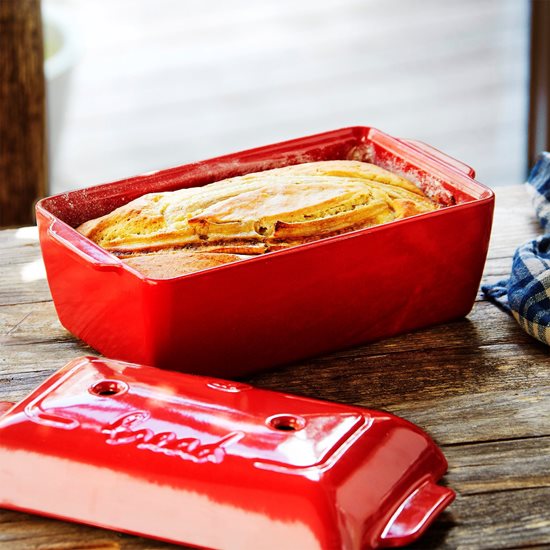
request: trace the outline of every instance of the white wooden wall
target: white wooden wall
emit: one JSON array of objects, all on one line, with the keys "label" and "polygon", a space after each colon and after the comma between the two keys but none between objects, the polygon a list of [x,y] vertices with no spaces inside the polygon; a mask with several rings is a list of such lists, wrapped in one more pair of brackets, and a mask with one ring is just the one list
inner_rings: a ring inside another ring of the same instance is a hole
[{"label": "white wooden wall", "polygon": [[76,73],[52,192],[85,186],[263,144],[348,125],[372,125],[398,136],[422,139],[476,167],[479,180],[491,185],[519,183],[524,176],[526,140],[527,32],[528,5],[526,0],[74,0],[67,2],[73,10],[84,51]]}]

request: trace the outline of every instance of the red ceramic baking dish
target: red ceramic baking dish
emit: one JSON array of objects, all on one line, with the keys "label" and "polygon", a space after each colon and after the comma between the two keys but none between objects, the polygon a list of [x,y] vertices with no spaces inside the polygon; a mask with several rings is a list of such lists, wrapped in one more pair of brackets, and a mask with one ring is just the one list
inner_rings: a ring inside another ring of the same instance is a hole
[{"label": "red ceramic baking dish", "polygon": [[436,484],[448,467],[445,458],[430,438],[413,424],[387,413],[257,389],[245,384],[196,376],[90,357],[74,359],[17,405],[0,403],[0,506],[126,531],[171,541],[219,549],[297,549],[356,550],[405,545],[418,538],[443,509],[455,498],[453,490]]},{"label": "red ceramic baking dish", "polygon": [[[48,280],[59,319],[68,330],[108,357],[165,368],[232,377],[313,355],[401,333],[466,315],[473,306],[487,252],[494,204],[494,193],[473,179],[474,170],[423,144],[402,141],[373,128],[353,127],[297,139],[42,199],[37,205],[37,221]],[[85,221],[103,215],[143,194],[202,185],[231,176],[293,164],[330,159],[352,159],[372,162],[411,179],[445,207],[431,212],[171,279],[155,279],[144,276],[81,235],[74,228]]]}]

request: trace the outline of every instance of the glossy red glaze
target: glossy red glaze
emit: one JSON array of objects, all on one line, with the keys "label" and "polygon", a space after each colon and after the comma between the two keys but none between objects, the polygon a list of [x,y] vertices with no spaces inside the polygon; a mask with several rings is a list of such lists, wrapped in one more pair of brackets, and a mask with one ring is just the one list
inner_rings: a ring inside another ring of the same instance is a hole
[{"label": "glossy red glaze", "polygon": [[445,458],[426,434],[409,422],[386,413],[257,389],[245,384],[176,373],[109,360],[85,357],[73,360],[0,418],[0,506],[7,507],[153,537],[158,539],[213,548],[289,548],[360,549],[404,545],[414,541],[454,498],[453,490],[435,484],[447,469]]},{"label": "glossy red glaze", "polygon": [[[61,322],[68,330],[107,356],[175,370],[233,377],[275,365],[465,316],[473,306],[487,252],[494,201],[494,193],[472,179],[474,170],[418,142],[408,143],[371,128],[356,127],[325,133],[43,199],[36,205],[40,240],[53,299]],[[143,276],[72,229],[84,221],[101,215],[145,193],[197,186],[231,176],[290,164],[327,159],[356,159],[370,161],[408,177],[448,207],[428,213],[172,279],[157,280]]]}]

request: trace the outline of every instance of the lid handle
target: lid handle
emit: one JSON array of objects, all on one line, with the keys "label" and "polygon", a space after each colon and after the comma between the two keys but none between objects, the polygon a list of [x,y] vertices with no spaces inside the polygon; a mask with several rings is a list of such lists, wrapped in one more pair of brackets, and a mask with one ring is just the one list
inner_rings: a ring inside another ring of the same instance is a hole
[{"label": "lid handle", "polygon": [[400,139],[400,141],[443,163],[450,165],[456,169],[470,177],[475,177],[475,171],[473,168],[459,160],[454,158],[421,141],[406,139]]},{"label": "lid handle", "polygon": [[409,544],[418,538],[427,528],[444,508],[448,506],[455,498],[454,490],[435,484],[432,480],[428,480],[409,495],[399,507],[389,521],[380,538],[380,546],[400,546]]}]

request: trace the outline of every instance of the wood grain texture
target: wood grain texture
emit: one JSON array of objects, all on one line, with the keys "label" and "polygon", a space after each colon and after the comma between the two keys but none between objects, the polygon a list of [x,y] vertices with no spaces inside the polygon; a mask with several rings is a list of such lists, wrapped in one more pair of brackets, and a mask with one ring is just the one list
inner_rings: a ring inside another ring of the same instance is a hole
[{"label": "wood grain texture", "polygon": [[439,548],[451,550],[460,549],[491,549],[514,548],[530,548],[537,545],[547,548],[549,544],[550,528],[550,519],[548,515],[548,503],[550,499],[550,488],[526,489],[466,496],[459,494],[449,511],[442,514],[441,520],[431,528],[424,538],[409,548]]},{"label": "wood grain texture", "polygon": [[34,223],[33,207],[37,198],[43,196],[45,188],[45,114],[42,31],[39,0],[1,0],[0,5],[0,222],[0,227]]},{"label": "wood grain texture", "polygon": [[[413,421],[433,436],[449,460],[449,471],[442,481],[457,491],[457,499],[413,548],[550,548],[550,364],[548,348],[523,333],[514,320],[479,296],[471,313],[463,319],[316,358],[255,375],[247,380],[262,387],[386,410]],[[16,401],[71,358],[95,352],[71,336],[58,322],[43,273],[35,229],[0,231],[0,400]],[[0,509],[0,550],[169,549],[175,546],[112,532]],[[540,233],[522,186],[498,189],[494,231],[483,280],[494,280],[507,274],[516,245]]]}]

